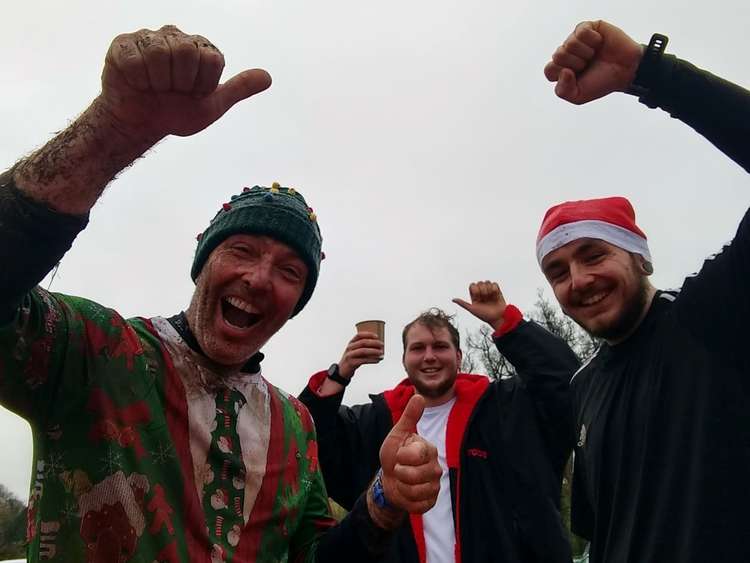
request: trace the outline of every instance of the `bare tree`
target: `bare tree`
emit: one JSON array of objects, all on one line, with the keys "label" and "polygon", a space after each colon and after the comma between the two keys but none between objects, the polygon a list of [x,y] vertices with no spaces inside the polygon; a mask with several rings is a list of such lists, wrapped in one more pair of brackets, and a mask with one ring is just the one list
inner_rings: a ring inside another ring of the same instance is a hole
[{"label": "bare tree", "polygon": [[487,325],[483,325],[474,333],[467,333],[465,348],[467,352],[464,356],[464,360],[468,360],[474,368],[481,366],[486,374],[492,379],[499,379],[513,376],[515,373],[514,368],[506,358],[500,354],[494,344],[492,337],[492,329]]},{"label": "bare tree", "polygon": [[4,486],[0,483],[0,560],[13,557],[23,557],[25,553],[24,541],[25,539],[26,506],[19,500]]}]

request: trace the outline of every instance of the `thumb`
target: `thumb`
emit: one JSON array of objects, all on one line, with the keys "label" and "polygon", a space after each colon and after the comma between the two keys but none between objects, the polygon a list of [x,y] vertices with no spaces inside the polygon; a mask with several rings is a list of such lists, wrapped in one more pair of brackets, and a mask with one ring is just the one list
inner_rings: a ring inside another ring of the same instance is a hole
[{"label": "thumb", "polygon": [[416,426],[423,413],[425,406],[425,401],[423,397],[415,394],[410,399],[406,406],[406,407],[399,420],[394,427],[393,430],[404,435],[413,434],[416,430]]},{"label": "thumb", "polygon": [[234,76],[224,83],[218,86],[214,94],[217,98],[219,107],[222,114],[228,110],[234,105],[239,102],[265,90],[271,85],[272,80],[270,74],[261,69],[253,69],[251,70],[246,70]]},{"label": "thumb", "polygon": [[472,312],[472,304],[460,298],[453,298],[452,302],[458,305],[466,310],[470,312]]},{"label": "thumb", "polygon": [[576,103],[576,99],[578,94],[578,87],[576,77],[573,71],[568,68],[563,68],[560,72],[557,84],[555,88],[555,92],[557,96],[572,103]]}]

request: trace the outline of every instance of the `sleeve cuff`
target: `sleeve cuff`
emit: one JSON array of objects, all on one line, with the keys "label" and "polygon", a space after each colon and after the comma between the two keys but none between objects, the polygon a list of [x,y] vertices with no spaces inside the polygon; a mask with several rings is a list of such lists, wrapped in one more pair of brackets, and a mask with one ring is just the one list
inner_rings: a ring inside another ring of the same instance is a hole
[{"label": "sleeve cuff", "polygon": [[522,313],[516,306],[509,304],[507,306],[503,316],[503,323],[492,335],[493,339],[498,339],[511,332],[520,324],[523,319]]},{"label": "sleeve cuff", "polygon": [[308,383],[308,389],[315,395],[319,397],[323,397],[319,392],[327,376],[327,371],[321,371],[312,375]]}]

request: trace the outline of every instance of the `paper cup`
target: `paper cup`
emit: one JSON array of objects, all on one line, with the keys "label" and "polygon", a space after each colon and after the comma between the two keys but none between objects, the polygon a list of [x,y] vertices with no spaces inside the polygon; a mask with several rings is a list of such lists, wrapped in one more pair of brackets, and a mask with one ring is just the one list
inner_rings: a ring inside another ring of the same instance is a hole
[{"label": "paper cup", "polygon": [[385,340],[385,321],[379,320],[364,320],[366,321],[361,321],[355,324],[356,330],[358,333],[363,332],[370,332],[375,333],[380,341],[384,344]]}]

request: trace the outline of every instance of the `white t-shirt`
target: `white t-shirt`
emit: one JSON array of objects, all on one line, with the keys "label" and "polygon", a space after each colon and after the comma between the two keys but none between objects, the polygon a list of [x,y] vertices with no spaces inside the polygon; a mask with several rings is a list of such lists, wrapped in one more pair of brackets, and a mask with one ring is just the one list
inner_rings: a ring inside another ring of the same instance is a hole
[{"label": "white t-shirt", "polygon": [[449,401],[439,406],[425,408],[422,416],[417,425],[417,433],[437,447],[438,453],[438,459],[443,472],[440,481],[440,490],[436,504],[427,512],[423,514],[423,526],[426,550],[426,557],[427,563],[455,563],[455,534],[450,487],[450,481],[446,457],[446,431],[448,418],[455,401],[455,397]]}]

